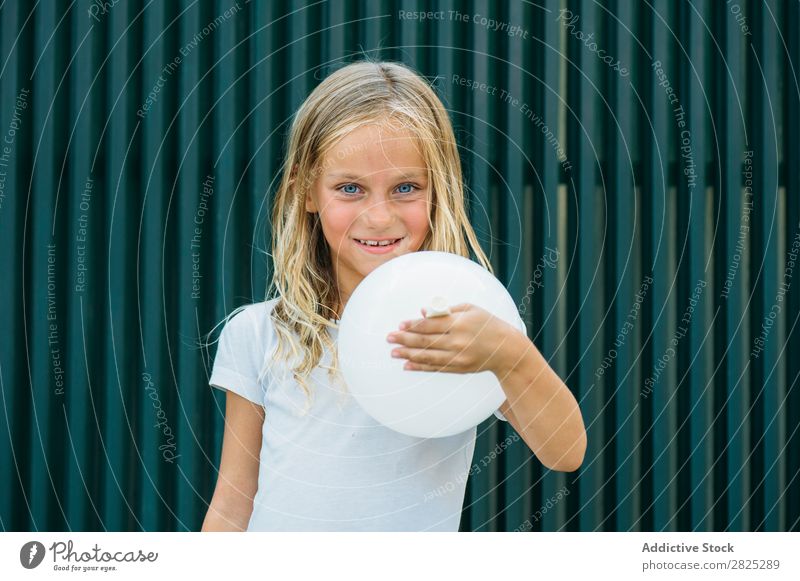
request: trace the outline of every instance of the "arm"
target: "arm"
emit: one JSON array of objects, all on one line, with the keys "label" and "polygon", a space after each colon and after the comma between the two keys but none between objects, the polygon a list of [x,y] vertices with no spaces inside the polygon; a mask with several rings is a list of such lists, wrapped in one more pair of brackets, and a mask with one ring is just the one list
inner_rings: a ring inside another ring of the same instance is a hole
[{"label": "arm", "polygon": [[242,531],[246,529],[252,512],[254,496],[257,490],[264,408],[231,391],[227,391],[225,425],[219,474],[213,497],[200,531]]},{"label": "arm", "polygon": [[502,347],[502,352],[505,356],[494,371],[508,399],[499,409],[543,464],[553,470],[569,472],[577,470],[583,462],[587,444],[585,428],[578,404],[571,392],[549,365],[530,339],[512,327],[507,336],[507,341]]},{"label": "arm", "polygon": [[464,303],[451,307],[449,315],[402,322],[398,330],[388,334],[387,341],[401,345],[392,351],[392,356],[408,359],[404,369],[427,371],[445,371],[457,373],[471,373],[489,370],[496,375],[507,398],[500,411],[544,465],[553,470],[571,472],[577,470],[583,462],[587,444],[587,438],[579,406],[569,389],[552,369],[530,339],[513,326],[475,305]]}]

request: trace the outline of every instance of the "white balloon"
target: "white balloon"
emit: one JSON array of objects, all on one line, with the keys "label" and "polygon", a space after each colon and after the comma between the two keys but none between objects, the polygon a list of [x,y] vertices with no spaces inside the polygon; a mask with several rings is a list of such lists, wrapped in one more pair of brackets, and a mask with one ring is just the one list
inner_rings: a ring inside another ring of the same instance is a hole
[{"label": "white balloon", "polygon": [[422,318],[421,307],[445,317],[447,306],[471,302],[525,332],[514,301],[501,283],[487,270],[475,262],[454,254],[431,251],[418,251],[397,257],[377,267],[357,287],[347,302],[339,324],[338,345],[340,368],[351,393],[366,412],[379,422],[392,429],[408,435],[427,438],[451,436],[470,429],[489,417],[506,399],[497,377],[490,371],[475,373],[432,372],[402,369],[406,359],[391,357],[391,350],[402,345],[387,342],[386,335],[398,330],[401,321]]}]

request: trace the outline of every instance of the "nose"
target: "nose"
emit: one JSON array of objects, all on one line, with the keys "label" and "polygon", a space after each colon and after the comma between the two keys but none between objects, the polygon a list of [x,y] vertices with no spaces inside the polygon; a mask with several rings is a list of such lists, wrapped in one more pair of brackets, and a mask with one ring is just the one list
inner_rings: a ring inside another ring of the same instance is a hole
[{"label": "nose", "polygon": [[374,202],[370,203],[364,212],[365,218],[368,225],[376,230],[384,228],[392,223],[394,219],[394,211],[390,202],[382,197],[378,197]]}]

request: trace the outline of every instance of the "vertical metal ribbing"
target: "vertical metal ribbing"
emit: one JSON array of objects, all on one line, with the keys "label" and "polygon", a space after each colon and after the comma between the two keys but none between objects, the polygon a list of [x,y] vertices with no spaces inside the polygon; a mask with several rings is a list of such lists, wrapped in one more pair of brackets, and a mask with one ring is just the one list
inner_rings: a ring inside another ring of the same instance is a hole
[{"label": "vertical metal ribbing", "polygon": [[[0,489],[0,514],[4,518],[0,525],[6,530],[22,530],[28,527],[28,514],[29,492],[26,488],[31,476],[24,459],[29,458],[32,434],[30,424],[32,393],[22,387],[29,381],[27,358],[20,353],[30,353],[25,342],[23,300],[30,300],[22,294],[23,283],[27,285],[22,252],[6,252],[0,253],[0,268],[9,275],[0,278],[0,296],[5,297],[0,313],[4,330],[0,335],[0,352],[3,356],[0,366],[0,396],[3,400],[3,409],[0,415],[0,463],[6,478]],[[0,43],[2,54],[10,57],[4,65],[0,87],[0,127],[8,127],[18,96],[23,88],[32,91],[29,74],[32,66],[30,45],[33,39],[31,25],[22,26],[28,15],[15,2],[0,12]],[[31,160],[30,152],[32,131],[28,129],[17,136],[12,153],[0,169],[3,173],[3,195],[0,207],[0,247],[7,249],[23,249],[26,205],[24,194],[27,190]],[[32,123],[32,92],[26,106],[24,122],[29,129]],[[17,357],[5,357],[14,352]]]},{"label": "vertical metal ribbing", "polygon": [[[784,117],[785,123],[783,168],[785,177],[787,230],[790,234],[787,243],[792,244],[792,229],[800,227],[800,174],[796,170],[800,165],[800,39],[796,33],[800,28],[800,4],[787,2],[782,22],[782,33],[787,53],[783,59],[781,73],[784,80]],[[789,487],[786,493],[786,526],[783,530],[797,530],[800,525],[800,479],[800,455],[797,451],[800,445],[800,358],[789,355],[786,367],[787,400],[784,408],[786,415],[786,467]],[[793,292],[787,298],[787,332],[789,334],[785,354],[800,353],[800,339],[798,314],[800,310],[800,292]]]},{"label": "vertical metal ribbing", "polygon": [[[424,64],[423,54],[425,49],[421,45],[425,44],[425,38],[422,27],[414,25],[414,23],[400,18],[397,12],[394,17],[398,18],[397,26],[399,27],[398,41],[403,55],[399,55],[399,60],[406,63],[410,66],[417,68]],[[397,7],[397,10],[412,11],[417,11],[425,9],[420,4],[420,0],[410,0],[407,2],[403,0],[402,5]]]},{"label": "vertical metal ribbing", "polygon": [[638,524],[640,505],[641,398],[639,391],[641,369],[637,355],[640,347],[636,337],[641,328],[640,311],[633,310],[637,294],[643,287],[640,248],[642,209],[635,190],[635,167],[639,160],[634,129],[634,115],[639,109],[634,96],[633,52],[637,37],[629,32],[635,30],[634,5],[623,1],[615,3],[611,12],[605,13],[604,18],[608,25],[608,42],[613,54],[628,74],[609,68],[605,73],[607,85],[605,111],[601,116],[606,119],[605,151],[608,155],[605,200],[608,210],[608,219],[605,224],[608,243],[608,273],[605,291],[612,308],[604,318],[605,338],[600,369],[610,366],[607,379],[601,384],[603,375],[592,369],[593,381],[603,385],[615,415],[613,423],[616,427],[608,442],[614,447],[614,464],[608,468],[608,498],[614,492],[615,517],[603,524],[606,530],[635,530]]},{"label": "vertical metal ribbing", "polygon": [[708,530],[711,522],[711,508],[713,503],[712,450],[713,385],[710,381],[710,366],[713,343],[713,325],[715,321],[711,312],[713,285],[713,265],[710,239],[715,227],[712,213],[709,207],[712,200],[706,177],[706,166],[711,157],[707,152],[715,147],[713,131],[717,128],[711,119],[710,89],[706,59],[709,41],[705,23],[709,21],[707,5],[700,4],[696,6],[682,5],[680,20],[682,71],[679,77],[680,89],[685,101],[686,127],[678,125],[677,204],[680,228],[676,244],[679,262],[677,329],[675,337],[678,356],[672,363],[677,367],[677,396],[679,409],[678,442],[680,460],[678,470],[679,512],[676,516],[678,530]]},{"label": "vertical metal ribbing", "polygon": [[672,530],[669,523],[677,509],[677,490],[674,474],[678,464],[677,451],[673,438],[677,419],[677,408],[672,391],[675,378],[669,367],[658,377],[654,376],[654,367],[664,355],[673,329],[675,307],[674,303],[675,259],[671,242],[674,229],[674,207],[671,202],[675,184],[670,168],[674,155],[669,149],[670,140],[674,138],[674,121],[669,101],[661,84],[661,73],[675,89],[676,81],[673,53],[675,40],[672,35],[675,28],[675,17],[670,13],[672,2],[653,2],[646,20],[649,57],[646,74],[643,67],[643,84],[647,89],[647,112],[650,126],[641,130],[642,139],[648,144],[644,172],[645,180],[642,197],[646,232],[643,270],[653,272],[654,281],[650,303],[644,313],[643,324],[651,332],[644,351],[644,377],[642,392],[647,407],[643,423],[645,443],[651,467],[643,463],[647,494],[643,499],[643,530]]},{"label": "vertical metal ribbing", "polygon": [[[163,246],[168,198],[163,193],[163,184],[169,183],[174,167],[170,157],[175,155],[174,133],[166,130],[173,119],[173,101],[167,97],[176,93],[173,86],[167,85],[160,97],[160,104],[145,112],[143,108],[150,92],[163,73],[163,67],[178,55],[177,24],[175,19],[179,11],[165,6],[143,14],[142,52],[144,57],[136,74],[139,89],[134,99],[137,110],[133,112],[142,144],[140,169],[141,233],[137,235],[139,260],[139,301],[137,315],[141,325],[141,337],[134,341],[141,360],[141,369],[133,380],[142,401],[139,438],[139,448],[142,465],[139,470],[136,508],[143,531],[154,531],[172,527],[174,512],[174,497],[170,492],[174,472],[163,458],[159,447],[164,443],[158,428],[157,399],[165,413],[173,411],[162,405],[169,387],[171,375],[166,356],[168,338],[164,315],[152,316],[147,314],[164,312],[164,285],[170,271],[166,269]],[[168,83],[175,84],[175,78],[168,75]]]},{"label": "vertical metal ribbing", "polygon": [[[567,193],[569,247],[565,250],[568,272],[569,327],[566,338],[569,366],[566,382],[586,388],[581,401],[582,412],[589,421],[586,429],[603,433],[604,394],[598,385],[592,387],[594,371],[602,358],[598,336],[602,287],[601,264],[605,250],[596,238],[604,220],[598,176],[600,133],[596,117],[599,86],[598,59],[570,33],[567,41],[570,63],[567,100],[571,111],[568,118],[568,149],[575,161],[575,189],[570,188]],[[585,526],[592,530],[599,529],[604,518],[603,499],[605,479],[603,467],[606,453],[599,438],[589,438],[587,454],[592,460],[582,468],[580,497]],[[599,30],[599,10],[593,1],[569,3],[573,13],[580,17],[575,26],[586,33]],[[548,473],[545,479],[557,477]],[[544,529],[549,529],[547,520]]]},{"label": "vertical metal ribbing", "polygon": [[[197,36],[216,16],[211,6],[206,5],[187,11],[181,19],[179,37],[184,52],[177,78],[178,101],[174,126],[177,133],[177,177],[168,190],[170,200],[168,222],[174,235],[170,249],[177,278],[174,282],[175,293],[171,298],[178,318],[169,325],[175,340],[171,364],[174,374],[174,406],[168,416],[173,423],[180,456],[173,464],[177,498],[175,526],[177,530],[187,530],[194,515],[202,512],[202,504],[197,501],[192,486],[200,474],[195,454],[194,428],[197,414],[195,395],[205,378],[199,367],[196,352],[185,338],[197,336],[199,306],[192,298],[192,288],[194,260],[202,259],[202,248],[193,248],[192,243],[195,233],[195,219],[206,174],[213,171],[208,154],[208,119],[204,117],[211,103],[208,97],[212,79],[209,73],[211,47],[215,41],[213,37],[197,42]],[[219,35],[223,26],[231,26],[232,22],[224,22],[210,35]]]},{"label": "vertical metal ribbing", "polygon": [[783,283],[786,254],[786,222],[782,216],[785,210],[779,199],[778,181],[780,104],[777,80],[777,51],[778,37],[774,31],[778,14],[777,3],[767,0],[763,6],[752,11],[757,30],[764,31],[754,35],[751,57],[750,82],[753,92],[752,115],[750,127],[754,127],[755,159],[759,169],[755,173],[757,187],[754,208],[758,254],[751,263],[758,275],[752,313],[755,318],[752,331],[754,339],[771,326],[766,336],[763,351],[753,363],[754,419],[758,422],[757,439],[751,442],[754,452],[750,464],[754,488],[752,529],[757,530],[777,530],[780,513],[775,507],[785,500],[778,500],[785,485],[784,461],[780,452],[783,448],[780,412],[786,393],[781,352],[785,344],[784,323],[786,314],[783,297],[779,298],[779,291]]},{"label": "vertical metal ribbing", "polygon": [[69,92],[69,113],[67,117],[66,156],[59,170],[59,196],[63,201],[63,214],[67,228],[64,252],[68,275],[65,281],[69,326],[65,331],[70,364],[66,369],[68,389],[66,396],[66,475],[65,506],[67,528],[78,531],[102,530],[102,523],[97,505],[99,487],[94,476],[99,463],[99,448],[94,414],[90,403],[89,380],[98,363],[99,338],[95,332],[101,314],[94,306],[101,292],[99,285],[94,284],[94,266],[103,232],[98,219],[92,220],[92,209],[97,216],[92,159],[97,147],[100,128],[98,111],[102,109],[103,103],[99,93],[92,88],[98,82],[97,69],[101,37],[92,19],[80,18],[72,11],[69,16],[72,42],[68,52],[72,61],[64,87]]},{"label": "vertical metal ribbing", "polygon": [[[426,77],[431,84],[447,110],[456,135],[457,145],[463,146],[459,139],[458,127],[464,120],[458,114],[464,109],[455,107],[456,102],[463,102],[462,93],[458,86],[453,84],[453,75],[462,73],[462,66],[468,57],[468,53],[463,41],[465,34],[464,26],[454,26],[445,20],[431,23],[435,34],[434,47],[431,54],[435,59],[435,64],[430,72]],[[394,24],[392,37],[399,42],[404,28],[408,28],[407,23],[398,20],[398,7],[394,5],[385,10]],[[446,0],[441,2],[438,9],[446,12],[458,9],[454,0]],[[396,49],[391,53],[394,58],[404,60],[404,50]]]},{"label": "vertical metal ribbing", "polygon": [[69,28],[56,27],[64,13],[54,6],[48,6],[35,14],[34,46],[37,54],[41,57],[29,74],[36,77],[36,91],[32,90],[32,106],[29,129],[32,133],[33,163],[31,179],[22,189],[27,202],[27,237],[26,246],[31,274],[26,292],[25,316],[31,344],[30,376],[32,383],[30,404],[33,414],[27,428],[31,432],[32,446],[30,461],[30,510],[32,528],[58,530],[65,526],[64,494],[66,441],[62,435],[65,429],[66,379],[59,371],[66,369],[68,352],[65,341],[68,323],[64,290],[67,278],[67,232],[64,218],[66,205],[57,196],[59,170],[66,141],[63,137],[66,119],[57,113],[68,108],[68,91],[61,85],[65,70],[64,53],[58,49],[60,43],[69,42]]},{"label": "vertical metal ribbing", "polygon": [[107,291],[106,320],[107,338],[103,355],[105,367],[101,385],[105,390],[102,428],[105,445],[104,519],[109,530],[136,530],[139,525],[134,509],[136,484],[135,479],[137,462],[135,437],[138,411],[142,401],[134,388],[139,358],[138,345],[130,330],[138,321],[138,313],[132,308],[136,303],[136,270],[129,265],[136,264],[136,244],[130,242],[137,239],[136,219],[142,195],[138,189],[139,177],[135,160],[138,150],[138,132],[134,133],[136,119],[131,113],[138,104],[138,97],[130,83],[130,72],[139,57],[134,41],[134,31],[130,29],[135,13],[131,6],[107,14],[110,61],[106,87],[107,93],[106,123],[103,144],[106,149],[105,172],[102,186],[107,200],[105,219],[107,245],[99,271]]},{"label": "vertical metal ribbing", "polygon": [[364,48],[362,56],[366,56],[372,59],[379,59],[388,57],[388,53],[385,53],[384,49],[387,45],[388,24],[393,16],[389,15],[387,18],[388,10],[383,1],[377,2],[367,2],[360,4],[358,8],[360,21],[359,26],[359,36],[363,43]]},{"label": "vertical metal ribbing", "polygon": [[747,413],[751,422],[751,428],[746,468],[750,481],[746,506],[750,512],[747,527],[754,531],[765,515],[764,507],[763,464],[764,460],[765,360],[769,359],[768,355],[769,343],[759,357],[754,357],[752,347],[761,332],[765,314],[769,310],[770,292],[770,278],[775,274],[771,262],[775,258],[766,256],[767,240],[773,233],[775,214],[769,211],[770,203],[768,196],[774,196],[775,188],[768,193],[769,178],[765,175],[768,161],[769,135],[774,129],[763,124],[771,122],[764,75],[764,45],[768,42],[764,37],[766,32],[764,15],[758,8],[751,6],[750,16],[753,22],[754,34],[747,44],[745,57],[747,66],[747,119],[748,135],[752,138],[754,195],[753,199],[752,242],[750,257],[751,271],[749,313],[751,332],[748,342],[750,348],[748,356],[751,386],[750,399],[747,403]]},{"label": "vertical metal ribbing", "polygon": [[744,530],[742,521],[745,515],[741,508],[746,505],[747,472],[743,470],[746,460],[749,423],[746,418],[749,384],[747,377],[746,363],[749,353],[745,323],[742,313],[745,309],[747,276],[743,260],[748,231],[742,230],[743,192],[743,170],[747,156],[745,113],[745,75],[741,33],[734,19],[729,17],[726,6],[716,4],[712,20],[713,32],[717,40],[713,60],[716,120],[718,137],[716,141],[718,158],[716,176],[719,190],[715,196],[719,205],[718,246],[715,255],[715,273],[713,295],[716,313],[714,362],[720,362],[715,368],[715,386],[714,405],[719,414],[714,426],[714,513],[713,530]]},{"label": "vertical metal ribbing", "polygon": [[311,67],[313,62],[308,50],[309,35],[313,33],[309,26],[309,9],[300,9],[292,10],[286,21],[288,31],[287,44],[282,52],[291,64],[291,72],[285,80],[287,82],[288,96],[291,112],[295,111],[301,104],[313,87]]},{"label": "vertical metal ribbing", "polygon": [[[339,3],[327,2],[324,8],[325,11],[322,30],[320,32],[320,40],[323,48],[321,62],[322,65],[329,65],[331,61],[335,61],[342,58],[346,51],[347,42],[346,27],[347,18],[346,13],[349,7],[349,3]],[[316,76],[321,77],[321,73]]]}]

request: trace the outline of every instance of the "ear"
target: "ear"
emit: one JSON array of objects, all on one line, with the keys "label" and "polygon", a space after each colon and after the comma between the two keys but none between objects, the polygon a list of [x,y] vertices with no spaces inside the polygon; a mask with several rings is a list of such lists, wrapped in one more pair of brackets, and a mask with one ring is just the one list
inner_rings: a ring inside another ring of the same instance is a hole
[{"label": "ear", "polygon": [[[317,213],[316,205],[311,195],[311,191],[307,191],[304,202],[306,211],[312,213]],[[297,176],[298,164],[295,164],[291,171],[290,179],[290,183],[294,183]]]},{"label": "ear", "polygon": [[311,195],[310,190],[306,195],[305,200],[305,204],[306,212],[313,213],[317,213],[318,211],[315,203]]}]

